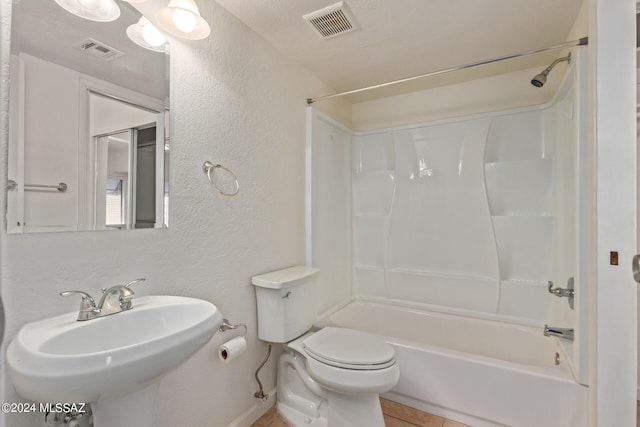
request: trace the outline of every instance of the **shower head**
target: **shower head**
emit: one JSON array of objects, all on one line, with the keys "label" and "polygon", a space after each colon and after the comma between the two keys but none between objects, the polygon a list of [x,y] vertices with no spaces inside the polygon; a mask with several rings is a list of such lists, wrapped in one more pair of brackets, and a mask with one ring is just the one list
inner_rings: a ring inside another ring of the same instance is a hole
[{"label": "shower head", "polygon": [[546,83],[548,71],[544,69],[544,71],[538,74],[531,80],[531,84],[536,87],[541,87]]},{"label": "shower head", "polygon": [[556,65],[560,62],[567,61],[569,64],[571,60],[571,53],[569,53],[567,57],[559,58],[552,62],[552,64],[540,73],[533,77],[531,84],[536,87],[542,87],[546,83],[548,74],[553,68]]}]

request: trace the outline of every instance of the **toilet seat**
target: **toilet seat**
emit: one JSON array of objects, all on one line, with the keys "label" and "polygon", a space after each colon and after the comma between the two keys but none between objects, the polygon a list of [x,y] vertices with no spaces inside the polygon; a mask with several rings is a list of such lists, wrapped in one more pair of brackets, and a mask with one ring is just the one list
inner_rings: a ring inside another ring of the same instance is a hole
[{"label": "toilet seat", "polygon": [[351,370],[371,371],[387,368],[395,364],[395,356],[393,347],[378,337],[359,331],[344,328],[326,327],[304,339],[302,343],[305,354],[319,362],[333,367]]},{"label": "toilet seat", "polygon": [[395,353],[393,347],[378,337],[359,331],[341,328],[328,327],[303,337],[296,346],[306,357],[305,365],[311,378],[328,390],[343,395],[356,395],[379,394],[389,390],[396,384],[399,378],[399,369],[395,359]]}]

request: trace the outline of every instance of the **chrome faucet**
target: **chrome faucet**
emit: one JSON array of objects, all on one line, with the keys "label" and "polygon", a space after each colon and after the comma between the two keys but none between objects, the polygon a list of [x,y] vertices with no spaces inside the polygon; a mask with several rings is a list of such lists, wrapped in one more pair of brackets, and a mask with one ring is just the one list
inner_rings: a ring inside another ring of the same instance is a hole
[{"label": "chrome faucet", "polygon": [[562,328],[545,325],[544,326],[543,336],[552,336],[561,338],[566,339],[572,341],[574,340],[574,328]]},{"label": "chrome faucet", "polygon": [[77,320],[82,321],[90,320],[101,317],[129,310],[133,308],[131,300],[135,294],[129,287],[136,283],[145,281],[147,279],[141,278],[132,281],[124,285],[117,285],[107,288],[102,289],[103,294],[97,306],[95,301],[88,293],[81,291],[67,291],[59,293],[62,296],[77,295],[81,295],[81,302]]}]

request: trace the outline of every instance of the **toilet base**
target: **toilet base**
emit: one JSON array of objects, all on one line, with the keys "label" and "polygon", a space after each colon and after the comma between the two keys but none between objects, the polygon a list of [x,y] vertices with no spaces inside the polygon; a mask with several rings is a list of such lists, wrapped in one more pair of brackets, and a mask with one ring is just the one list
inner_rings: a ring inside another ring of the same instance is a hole
[{"label": "toilet base", "polygon": [[328,402],[327,427],[360,427],[364,426],[371,427],[385,427],[383,415],[378,394],[360,395],[347,395],[329,392]]},{"label": "toilet base", "polygon": [[279,415],[290,427],[327,427],[327,419],[323,417],[314,418],[295,409],[279,401],[276,406]]},{"label": "toilet base", "polygon": [[290,351],[281,355],[278,368],[277,401],[277,410],[282,419],[292,427],[385,427],[382,411],[378,394],[342,394],[323,388],[309,376],[303,360],[297,353]]},{"label": "toilet base", "polygon": [[315,418],[301,412],[281,402],[277,402],[277,410],[280,417],[288,424],[292,427],[385,427],[384,419],[380,405],[378,395],[366,396],[348,396],[336,394],[332,397],[330,394],[329,399],[327,418],[321,417]]}]

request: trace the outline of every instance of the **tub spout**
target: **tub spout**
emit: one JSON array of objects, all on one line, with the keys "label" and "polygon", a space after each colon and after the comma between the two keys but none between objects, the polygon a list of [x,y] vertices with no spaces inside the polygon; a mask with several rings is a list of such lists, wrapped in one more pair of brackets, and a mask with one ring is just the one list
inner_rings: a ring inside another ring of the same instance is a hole
[{"label": "tub spout", "polygon": [[543,332],[544,336],[553,336],[566,339],[572,341],[574,340],[574,328],[562,328],[545,325]]}]

